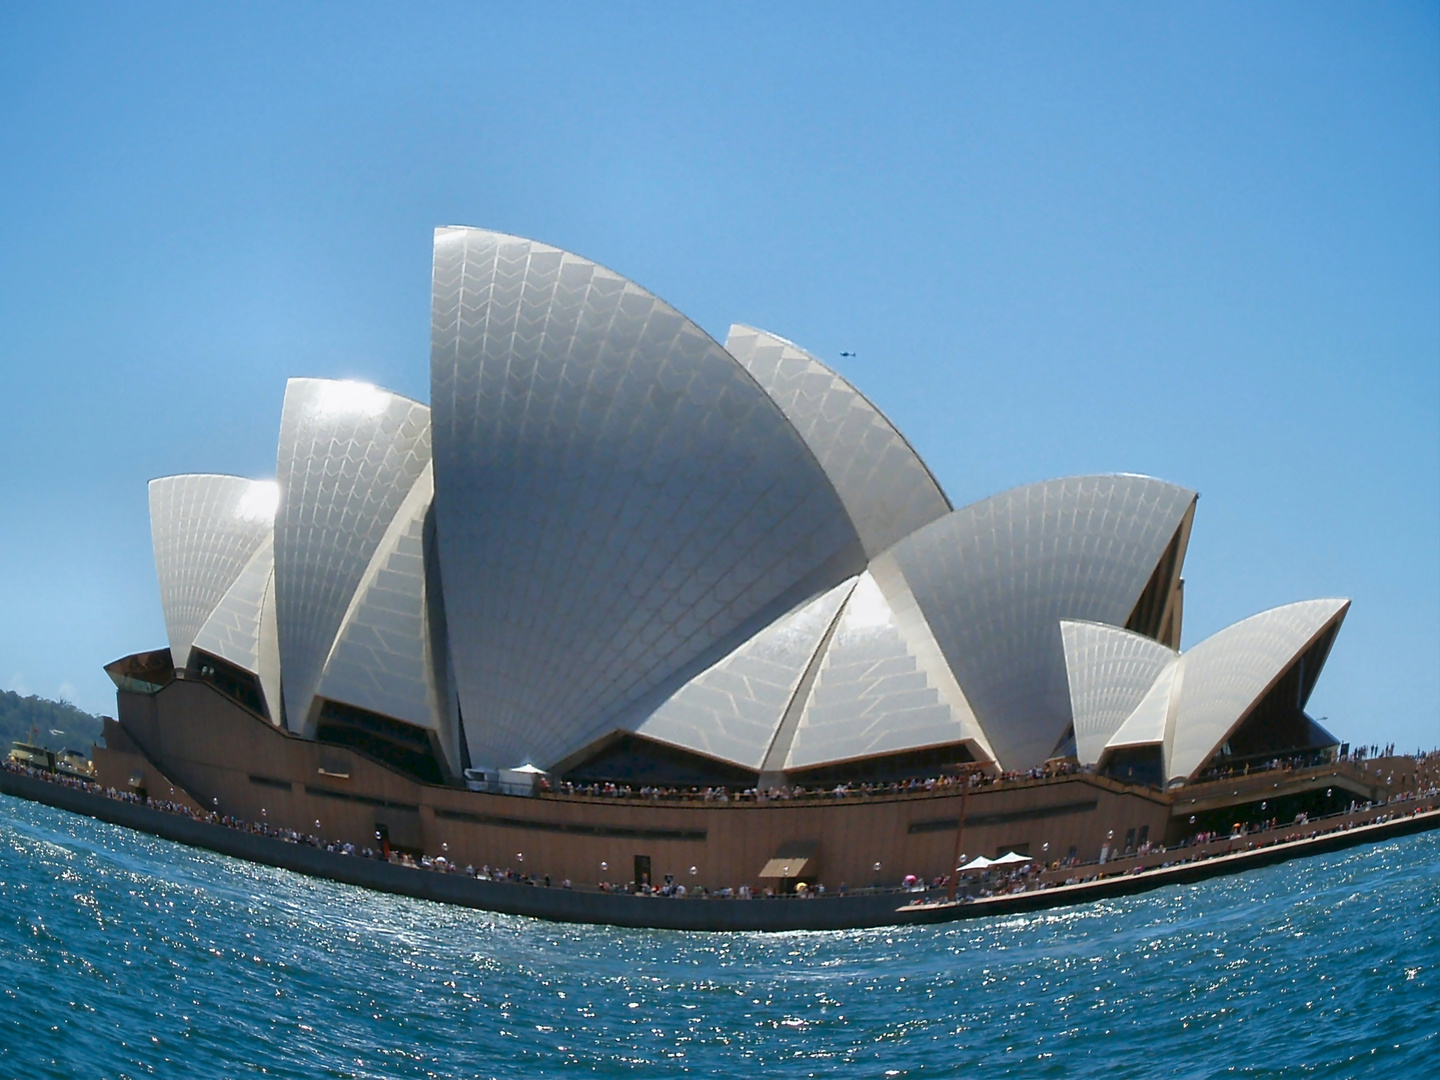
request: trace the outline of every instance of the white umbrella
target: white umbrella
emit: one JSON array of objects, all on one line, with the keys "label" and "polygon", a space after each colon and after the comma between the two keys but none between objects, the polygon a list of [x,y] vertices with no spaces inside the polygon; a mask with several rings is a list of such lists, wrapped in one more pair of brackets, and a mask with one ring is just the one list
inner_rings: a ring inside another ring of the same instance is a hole
[{"label": "white umbrella", "polygon": [[984,869],[994,864],[998,860],[992,860],[980,855],[973,860],[959,868],[960,872],[964,872],[972,870]]},{"label": "white umbrella", "polygon": [[1031,857],[1011,851],[993,860],[991,864],[998,865],[1013,864],[1027,862],[1031,861]]}]

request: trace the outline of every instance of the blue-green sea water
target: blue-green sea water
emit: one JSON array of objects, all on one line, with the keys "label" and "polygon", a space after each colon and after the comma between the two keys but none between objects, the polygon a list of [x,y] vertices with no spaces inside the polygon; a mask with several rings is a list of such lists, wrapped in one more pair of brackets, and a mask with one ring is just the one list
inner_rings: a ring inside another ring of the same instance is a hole
[{"label": "blue-green sea water", "polygon": [[550,1076],[1161,1077],[1440,1077],[1440,833],[1404,839],[1189,886],[1061,911],[924,928],[833,933],[703,935],[558,925],[384,896],[197,851],[25,802],[0,796],[0,1077],[546,1077]]}]

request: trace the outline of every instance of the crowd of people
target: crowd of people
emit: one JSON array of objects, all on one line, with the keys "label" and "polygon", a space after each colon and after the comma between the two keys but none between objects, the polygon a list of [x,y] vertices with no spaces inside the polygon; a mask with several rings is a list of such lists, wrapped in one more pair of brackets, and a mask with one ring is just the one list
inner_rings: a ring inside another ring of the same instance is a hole
[{"label": "crowd of people", "polygon": [[595,797],[648,801],[753,802],[883,797],[930,792],[947,792],[966,782],[973,788],[1071,775],[1084,771],[1074,761],[1058,761],[1026,771],[987,772],[977,767],[969,769],[962,767],[932,776],[887,780],[841,782],[834,785],[781,785],[738,787],[719,785],[681,787],[658,785],[634,785],[610,781],[583,783],[540,777],[537,786],[538,795],[555,797]]},{"label": "crowd of people", "polygon": [[[1418,755],[1413,773],[1401,777],[1414,785],[1377,803],[1355,801],[1337,816],[1347,820],[1314,829],[1303,811],[1283,828],[1276,818],[1236,824],[1229,831],[1202,830],[1170,847],[1145,841],[1136,849],[1115,854],[1107,871],[1104,858],[1087,864],[1073,856],[1048,863],[1028,861],[1016,865],[987,867],[974,877],[964,876],[966,900],[1088,882],[1117,873],[1137,873],[1186,864],[1230,852],[1238,842],[1264,834],[1260,848],[1392,819],[1395,815],[1386,805],[1429,800],[1429,805],[1412,807],[1407,814],[1433,809],[1440,794],[1435,775],[1440,750]],[[207,823],[348,856],[380,860],[415,869],[458,874],[481,880],[551,888],[551,877],[505,867],[458,865],[445,855],[415,854],[383,844],[381,848],[362,847],[279,826],[200,809],[183,801],[154,798],[5,759],[3,765],[8,771],[115,800],[132,803]],[[709,890],[702,886],[689,887],[667,875],[663,883],[599,881],[594,890],[671,898],[751,899],[789,897],[808,900],[851,892],[845,882],[831,895],[823,884],[796,882],[790,890],[754,889],[748,884]],[[981,786],[1029,777],[1029,773],[991,776],[976,772],[901,784],[846,786],[829,793],[838,796],[934,790],[964,781]],[[909,873],[893,891],[948,892],[953,881],[948,874],[927,882]],[[670,798],[674,789],[642,788],[638,793],[617,793],[617,797]],[[774,797],[809,797],[803,787]],[[1055,874],[1064,869],[1078,869],[1061,882]],[[702,789],[723,800],[724,789]],[[557,883],[566,890],[575,887],[568,878]],[[1224,851],[1210,849],[1218,840],[1227,843]],[[561,794],[592,794],[581,788]],[[1129,867],[1115,867],[1114,862],[1129,862]],[[878,880],[868,891],[880,891]],[[1355,822],[1355,814],[1369,815]],[[1258,846],[1248,842],[1243,851]]]},{"label": "crowd of people", "polygon": [[[1342,755],[1332,755],[1329,750],[1311,751],[1306,753],[1253,761],[1219,763],[1201,773],[1196,782],[1226,780],[1276,770],[1293,770],[1342,763],[1360,766],[1362,771],[1369,772],[1371,763],[1378,764],[1395,756],[1395,743],[1382,746],[1377,744],[1350,748]],[[1440,751],[1418,751],[1412,756],[1417,764],[1417,774],[1434,772]]]},{"label": "crowd of people", "polygon": [[[640,801],[739,802],[857,799],[949,792],[966,782],[974,789],[1076,775],[1093,771],[1071,759],[1058,759],[1025,771],[988,771],[977,765],[961,765],[931,776],[886,780],[841,782],[833,785],[701,786],[634,785],[610,781],[581,783],[539,776],[536,791],[540,797],[563,798],[582,797]],[[1373,758],[1393,756],[1394,745],[1355,748],[1339,759],[1324,751],[1219,765],[1203,773],[1196,782],[1226,780],[1278,771],[1291,771],[1321,767],[1341,761],[1362,765]],[[1419,752],[1414,756],[1421,766],[1434,773],[1440,751]]]}]

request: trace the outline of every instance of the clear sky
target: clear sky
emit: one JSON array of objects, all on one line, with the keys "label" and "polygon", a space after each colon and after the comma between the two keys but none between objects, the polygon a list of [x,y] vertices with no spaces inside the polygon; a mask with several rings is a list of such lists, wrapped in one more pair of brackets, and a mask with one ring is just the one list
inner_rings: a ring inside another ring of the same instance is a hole
[{"label": "clear sky", "polygon": [[1347,741],[1440,744],[1440,16],[1436,4],[858,5],[854,4],[3,5],[0,9],[0,562],[0,687],[69,698],[91,711],[114,711],[104,662],[166,641],[150,553],[146,480],[196,470],[272,477],[283,384],[290,375],[361,378],[426,399],[431,229],[463,223],[534,237],[597,259],[653,289],[722,340],[731,321],[752,323],[793,339],[836,366],[886,411],[927,460],[957,506],[1024,482],[1089,471],[1148,472],[1202,492],[1186,570],[1186,647],[1235,620],[1290,600],[1342,595],[1355,601],[1310,708]]}]

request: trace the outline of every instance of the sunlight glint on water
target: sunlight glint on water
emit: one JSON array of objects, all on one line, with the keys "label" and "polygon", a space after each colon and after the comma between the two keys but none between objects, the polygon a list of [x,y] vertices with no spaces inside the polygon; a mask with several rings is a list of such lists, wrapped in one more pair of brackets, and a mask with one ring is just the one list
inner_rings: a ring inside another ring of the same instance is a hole
[{"label": "sunlight glint on water", "polygon": [[1427,1076],[1440,1058],[1440,842],[1434,833],[1185,887],[1036,915],[904,930],[705,935],[570,926],[464,910],[378,894],[230,860],[9,798],[0,798],[0,968],[0,1076],[278,1076],[391,1077],[713,1075],[981,1076]]}]

